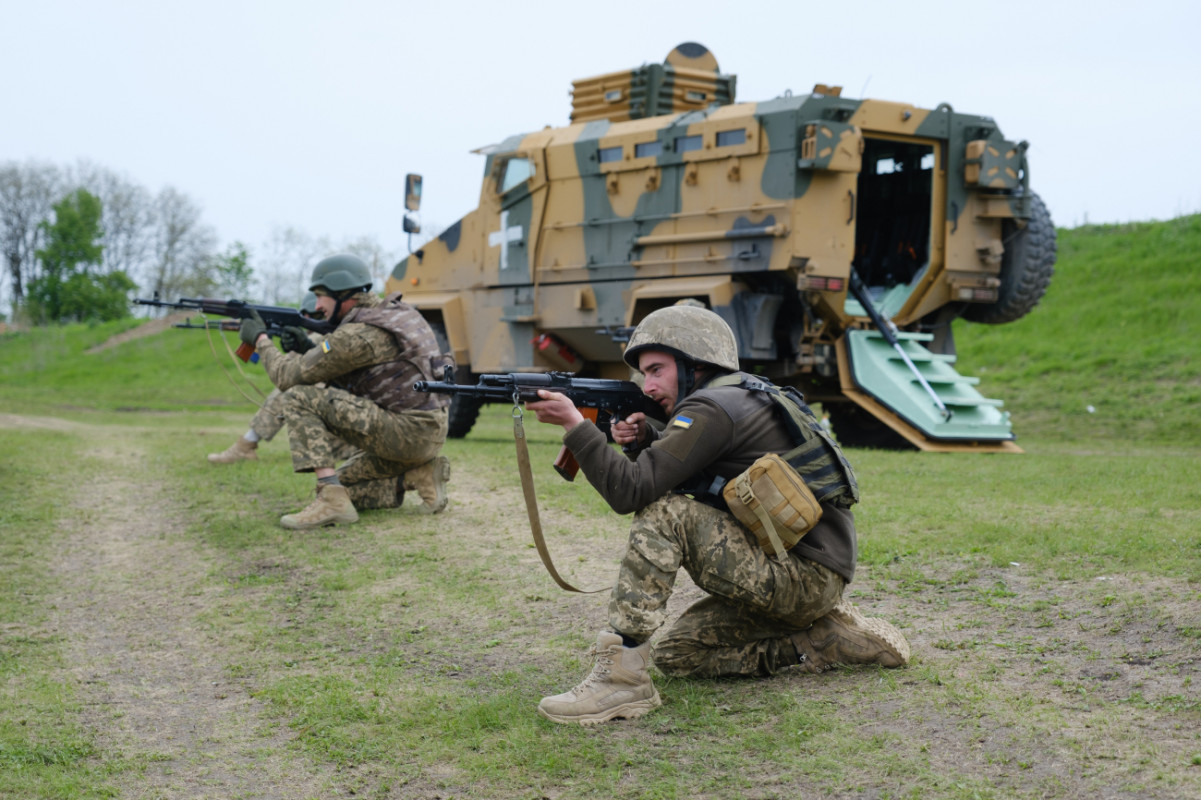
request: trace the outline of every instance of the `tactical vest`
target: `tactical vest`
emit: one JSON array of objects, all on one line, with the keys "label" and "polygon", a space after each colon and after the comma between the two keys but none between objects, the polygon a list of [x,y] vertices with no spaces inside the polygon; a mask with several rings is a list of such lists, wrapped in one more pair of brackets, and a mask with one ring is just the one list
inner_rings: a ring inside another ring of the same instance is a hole
[{"label": "tactical vest", "polygon": [[[847,509],[859,500],[859,491],[855,475],[840,447],[820,424],[805,402],[803,396],[793,387],[778,387],[766,381],[739,372],[714,378],[704,388],[736,386],[752,392],[762,392],[770,397],[794,443],[794,448],[781,456],[801,477],[819,502],[827,502]],[[715,478],[704,492],[711,497],[714,493],[719,497],[725,479]]]},{"label": "tactical vest", "polygon": [[337,381],[340,387],[354,394],[370,400],[386,410],[393,412],[408,410],[434,410],[447,407],[451,399],[446,395],[413,392],[413,384],[421,380],[437,380],[445,364],[450,363],[449,357],[441,354],[432,329],[416,309],[402,302],[399,292],[388,296],[381,305],[354,308],[343,321],[365,324],[385,330],[393,335],[400,353],[396,359],[356,370]]}]

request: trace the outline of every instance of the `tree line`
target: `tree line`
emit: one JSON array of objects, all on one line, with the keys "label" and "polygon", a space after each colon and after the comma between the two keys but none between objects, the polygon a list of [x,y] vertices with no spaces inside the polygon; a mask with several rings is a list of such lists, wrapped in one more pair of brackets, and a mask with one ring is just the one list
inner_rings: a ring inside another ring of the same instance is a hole
[{"label": "tree line", "polygon": [[130,299],[135,293],[172,299],[182,296],[222,296],[280,305],[297,303],[313,261],[335,250],[357,254],[371,266],[379,288],[397,259],[369,235],[334,246],[328,237],[314,237],[292,227],[277,227],[267,241],[254,248],[236,241],[221,249],[216,229],[204,222],[200,205],[170,185],[155,193],[108,169],[83,161],[67,168],[42,162],[0,162],[0,247],[4,267],[0,283],[0,297],[7,301],[11,319],[33,324],[116,319],[131,315]]}]

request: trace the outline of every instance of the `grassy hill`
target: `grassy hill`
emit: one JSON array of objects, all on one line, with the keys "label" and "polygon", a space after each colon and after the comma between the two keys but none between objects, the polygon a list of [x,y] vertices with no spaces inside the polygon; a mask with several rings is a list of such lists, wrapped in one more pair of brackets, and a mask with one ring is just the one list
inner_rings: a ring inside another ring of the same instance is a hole
[{"label": "grassy hill", "polygon": [[[960,372],[981,377],[981,391],[1005,402],[1020,441],[1110,438],[1156,443],[1201,441],[1201,276],[1196,254],[1201,251],[1201,214],[1163,222],[1086,227],[1059,231],[1059,261],[1049,292],[1037,309],[1018,323],[994,326],[956,322]],[[52,412],[251,408],[222,372],[242,381],[217,340],[220,366],[215,365],[211,343],[202,331],[170,331],[87,353],[135,322],[93,326],[72,326],[6,334],[0,340],[0,398],[10,410]],[[245,372],[256,387],[270,389],[260,368],[250,365]]]},{"label": "grassy hill", "polygon": [[1058,231],[1058,264],[1046,298],[1028,317],[1010,325],[986,326],[957,321],[955,332],[961,373],[979,376],[984,394],[1004,400],[1019,438],[1082,439],[1101,437],[1160,443],[1201,441],[1201,264],[1201,214],[1169,221],[1085,227]]}]

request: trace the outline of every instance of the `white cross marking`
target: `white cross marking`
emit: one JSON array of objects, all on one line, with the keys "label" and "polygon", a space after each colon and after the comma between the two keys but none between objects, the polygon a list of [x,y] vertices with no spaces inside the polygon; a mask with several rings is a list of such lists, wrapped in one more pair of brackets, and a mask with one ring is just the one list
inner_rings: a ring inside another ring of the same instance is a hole
[{"label": "white cross marking", "polygon": [[500,212],[500,230],[489,233],[488,241],[489,247],[500,246],[500,270],[508,269],[508,245],[512,242],[521,242],[523,235],[523,230],[520,224],[507,228],[508,210]]}]

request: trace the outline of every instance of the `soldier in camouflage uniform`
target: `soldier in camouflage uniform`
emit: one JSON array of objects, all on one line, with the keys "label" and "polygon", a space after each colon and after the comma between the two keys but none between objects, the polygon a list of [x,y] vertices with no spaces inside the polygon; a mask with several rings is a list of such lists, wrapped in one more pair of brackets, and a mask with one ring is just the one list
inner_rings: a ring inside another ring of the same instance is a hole
[{"label": "soldier in camouflage uniform", "polygon": [[823,517],[781,560],[763,550],[755,536],[729,513],[719,495],[708,491],[716,479],[733,479],[766,453],[786,454],[797,445],[787,429],[762,380],[738,372],[737,345],[730,327],[711,310],[678,305],[653,312],[633,331],[624,358],[644,376],[644,392],[673,415],[662,432],[655,431],[639,413],[613,425],[613,439],[633,451],[628,458],[607,444],[606,437],[561,394],[542,391],[543,400],[529,405],[541,421],[564,426],[564,440],[589,480],[617,513],[636,513],[609,609],[610,630],[600,632],[594,648],[595,666],[585,680],[569,692],[541,700],[539,713],[556,722],[588,724],[641,716],[661,703],[648,672],[652,654],[651,636],[666,622],[666,606],[680,567],[709,595],[688,608],[653,645],[654,664],[667,675],[704,677],[770,675],[791,665],[814,674],[842,664],[905,665],[910,649],[902,634],[885,620],[864,618],[842,594],[853,577],[858,548],[851,506],[858,497],[857,483],[839,447],[823,431],[803,402],[798,406],[813,424],[803,431],[815,454],[800,471],[821,502]]},{"label": "soldier in camouflage uniform", "polygon": [[[297,342],[299,352],[279,352],[265,333],[261,320],[244,320],[239,335],[256,349],[271,380],[282,393],[294,471],[316,473],[317,498],[301,512],[281,517],[284,528],[305,529],[357,521],[357,509],[399,507],[408,488],[421,494],[424,512],[435,513],[445,509],[449,462],[439,454],[447,434],[447,397],[413,392],[415,381],[434,379],[444,362],[429,324],[396,293],[382,299],[371,293],[372,277],[364,261],[348,254],[324,258],[313,270],[310,289],[317,295],[317,308],[339,327],[318,345]],[[338,468],[335,452],[340,438],[359,450]]]},{"label": "soldier in camouflage uniform", "polygon": [[[230,464],[248,460],[256,460],[259,441],[270,442],[284,425],[283,406],[283,394],[277,389],[273,389],[267,396],[259,410],[252,418],[248,431],[237,439],[225,452],[207,454],[207,461],[216,464]],[[297,341],[297,336],[311,339],[315,345],[323,338],[320,334],[298,327],[288,327],[281,336],[281,346],[288,352],[300,350],[305,346]],[[300,306],[301,315],[320,320],[320,314],[316,311],[317,297],[313,292],[307,292]],[[346,460],[357,449],[342,441],[334,454],[338,461]]]}]

